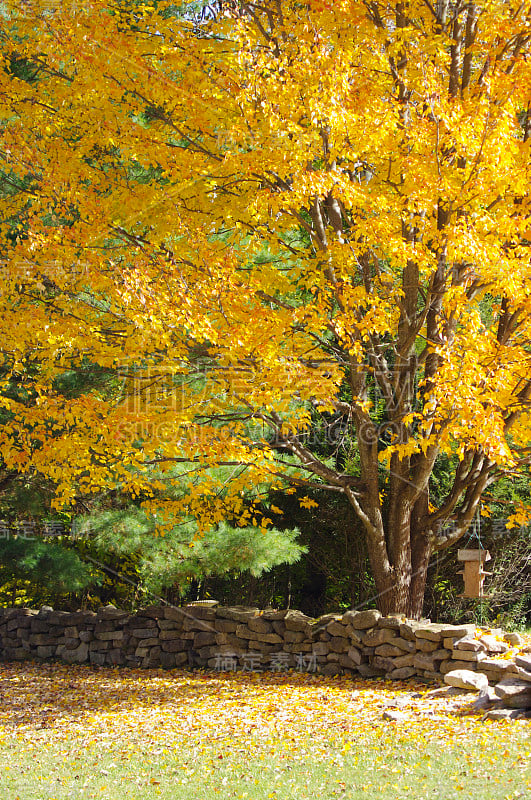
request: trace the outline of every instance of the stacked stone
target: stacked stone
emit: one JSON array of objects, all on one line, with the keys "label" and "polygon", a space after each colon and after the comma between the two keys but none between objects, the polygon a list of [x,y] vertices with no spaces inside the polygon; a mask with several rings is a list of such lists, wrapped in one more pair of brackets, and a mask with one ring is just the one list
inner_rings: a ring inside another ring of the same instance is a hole
[{"label": "stacked stone", "polygon": [[486,695],[491,709],[487,716],[492,719],[507,718],[516,718],[522,716],[531,717],[531,657],[528,653],[515,656],[514,663],[507,671],[503,679],[497,683],[494,689],[494,698],[487,690]]},{"label": "stacked stone", "polygon": [[245,662],[247,666],[261,664],[266,657],[281,650],[284,643],[287,653],[294,643],[302,640],[304,636],[297,628],[297,623],[287,629],[284,621],[289,611],[268,610],[261,612],[256,608],[232,607],[219,607],[209,610],[214,612],[213,633],[214,639],[210,646],[198,654],[200,658],[206,658],[206,666],[215,669],[233,665],[243,667]]},{"label": "stacked stone", "polygon": [[399,616],[383,616],[376,610],[330,614],[314,619],[294,610],[283,610],[194,605],[183,608],[152,606],[133,615],[108,605],[97,612],[60,612],[44,606],[39,612],[29,609],[0,609],[0,658],[6,660],[30,658],[45,659],[56,658],[71,663],[87,663],[95,665],[122,665],[141,668],[190,666],[214,669],[304,669],[326,675],[350,674],[366,677],[379,676],[399,680],[415,677],[436,681],[455,670],[481,671],[491,683],[502,681],[518,664],[503,657],[515,639],[504,642],[499,635],[477,635],[473,624],[456,626],[406,620]]},{"label": "stacked stone", "polygon": [[[47,646],[47,637],[50,632],[50,626],[43,624],[42,631],[38,630],[38,620],[34,620],[37,612],[30,609],[1,609],[0,614],[0,655],[5,660],[15,660],[27,658],[30,653],[37,657],[37,648]],[[43,638],[35,639],[41,633]],[[34,625],[33,631],[30,627],[33,621]]]},{"label": "stacked stone", "polygon": [[[465,662],[459,667],[445,674],[445,682],[454,687],[468,691],[479,691],[479,696],[473,707],[477,710],[485,710],[487,718],[493,719],[525,717],[531,717],[531,657],[527,651],[523,651],[512,659],[490,658],[487,654],[487,648],[492,648],[491,652],[507,653],[508,645],[488,635],[473,639],[467,636],[456,644],[458,649],[477,654],[477,661],[469,663]],[[509,633],[508,638],[514,636]]]}]

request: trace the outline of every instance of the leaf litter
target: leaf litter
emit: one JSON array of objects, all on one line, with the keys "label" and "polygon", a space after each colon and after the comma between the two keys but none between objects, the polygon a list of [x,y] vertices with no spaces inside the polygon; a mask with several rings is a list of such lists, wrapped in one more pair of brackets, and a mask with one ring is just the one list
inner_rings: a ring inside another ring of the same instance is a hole
[{"label": "leaf litter", "polygon": [[[270,781],[276,782],[303,762],[325,761],[340,770],[352,749],[374,751],[375,742],[382,742],[381,756],[364,765],[365,775],[384,769],[388,779],[399,773],[406,777],[411,768],[390,758],[388,746],[406,742],[409,748],[413,742],[417,758],[426,757],[426,775],[430,769],[429,751],[435,737],[438,742],[457,742],[463,750],[469,742],[490,752],[498,737],[501,743],[510,737],[529,743],[529,720],[486,722],[470,708],[476,696],[448,687],[435,687],[411,679],[404,682],[325,677],[299,672],[212,672],[177,670],[141,670],[27,662],[0,664],[0,752],[17,750],[38,755],[50,742],[64,761],[74,763],[94,759],[94,769],[103,780],[113,775],[117,764],[124,764],[140,756],[146,760],[145,774],[130,776],[134,787],[147,786],[157,794],[162,779],[148,768],[158,761],[171,763],[171,775],[183,786],[197,778],[197,764],[207,764],[207,771],[220,774],[220,791],[235,779],[244,783],[250,779],[244,767],[252,759],[262,759]],[[519,756],[511,754],[523,770],[530,751],[524,748]],[[105,797],[106,784],[99,794],[73,794],[60,797]]]}]

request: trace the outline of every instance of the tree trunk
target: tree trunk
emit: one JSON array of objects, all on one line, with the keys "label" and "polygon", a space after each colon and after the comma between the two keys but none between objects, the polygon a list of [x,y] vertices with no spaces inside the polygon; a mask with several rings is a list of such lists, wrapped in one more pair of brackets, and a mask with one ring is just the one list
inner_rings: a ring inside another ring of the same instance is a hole
[{"label": "tree trunk", "polygon": [[428,514],[429,502],[428,488],[418,499],[413,508],[410,521],[411,579],[409,594],[408,616],[414,619],[418,619],[422,616],[427,576],[431,551],[431,546],[423,524]]},{"label": "tree trunk", "polygon": [[[425,589],[431,549],[428,538],[423,531],[417,529],[416,524],[417,520],[413,514],[409,524],[408,539],[404,546],[394,554],[392,560],[387,556],[388,548],[383,534],[380,542],[376,542],[369,534],[367,541],[370,563],[377,590],[377,606],[383,615],[402,614],[410,618],[419,619],[422,615]],[[382,558],[382,551],[386,553]]]},{"label": "tree trunk", "polygon": [[374,537],[368,536],[367,541],[367,546],[371,568],[377,591],[376,601],[379,610],[385,615],[396,613],[406,614],[408,609],[409,591],[409,586],[407,581],[389,561],[385,541],[383,535],[381,541],[375,542]]},{"label": "tree trunk", "polygon": [[403,562],[400,570],[395,568],[389,574],[383,570],[381,563],[370,562],[377,590],[377,607],[384,615],[395,614],[402,614],[409,618],[418,619],[422,616],[424,597],[430,553],[429,545],[421,541],[416,546],[411,555],[411,561],[405,573]]},{"label": "tree trunk", "polygon": [[407,616],[413,619],[418,619],[422,616],[427,575],[431,550],[430,544],[425,536],[420,535],[413,537],[412,545],[412,566],[411,581],[409,591],[409,602]]}]

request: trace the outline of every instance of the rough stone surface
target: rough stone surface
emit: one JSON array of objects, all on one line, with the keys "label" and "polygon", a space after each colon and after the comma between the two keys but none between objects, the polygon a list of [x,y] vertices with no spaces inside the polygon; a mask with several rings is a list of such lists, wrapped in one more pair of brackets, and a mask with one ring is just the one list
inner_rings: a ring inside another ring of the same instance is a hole
[{"label": "rough stone surface", "polygon": [[470,651],[475,652],[482,652],[488,650],[487,646],[480,641],[476,639],[471,636],[467,636],[455,641],[453,649],[460,650]]},{"label": "rough stone surface", "polygon": [[152,637],[153,633],[153,628],[138,628],[131,630],[131,635],[139,639]]},{"label": "rough stone surface", "polygon": [[393,630],[386,628],[382,629],[377,629],[372,631],[368,631],[362,638],[362,643],[367,647],[375,647],[391,642],[396,638]]},{"label": "rough stone surface", "polygon": [[333,637],[341,637],[346,638],[348,635],[348,630],[347,626],[343,624],[336,620],[334,620],[328,624],[326,628],[327,632]]},{"label": "rough stone surface", "polygon": [[495,692],[506,704],[516,699],[521,699],[523,703],[526,700],[531,708],[531,683],[527,682],[515,677],[507,677],[495,685]]},{"label": "rough stone surface", "polygon": [[353,663],[357,665],[361,664],[362,658],[362,653],[357,649],[353,647],[348,649],[347,655]]},{"label": "rough stone surface", "polygon": [[378,610],[374,610],[369,610],[356,612],[352,611],[347,612],[342,616],[345,623],[358,630],[366,630],[375,626],[382,616]]},{"label": "rough stone surface", "polygon": [[440,662],[449,658],[451,654],[449,650],[442,648],[437,650],[430,653],[432,660]]},{"label": "rough stone surface", "polygon": [[416,673],[416,669],[411,666],[407,666],[392,670],[388,673],[388,677],[393,680],[404,680],[413,677]]},{"label": "rough stone surface", "polygon": [[375,652],[378,656],[379,655],[386,657],[400,657],[403,652],[401,649],[396,647],[392,644],[387,643],[376,647]]},{"label": "rough stone surface", "polygon": [[463,625],[441,625],[441,636],[444,638],[448,637],[457,638],[462,638],[466,636],[473,636],[475,632],[475,624],[465,624]]},{"label": "rough stone surface", "polygon": [[171,620],[178,623],[182,624],[185,614],[185,610],[181,608],[170,606],[164,608],[164,619]]},{"label": "rough stone surface", "polygon": [[469,661],[476,663],[483,660],[486,656],[486,652],[483,650],[478,651],[468,650],[460,650],[454,649],[452,652],[452,657],[457,660]]},{"label": "rough stone surface", "polygon": [[255,640],[266,643],[273,644],[281,643],[282,641],[281,637],[277,634],[273,633],[257,633],[256,631],[250,630],[246,625],[240,624],[236,630],[236,634],[239,638]]},{"label": "rough stone surface", "polygon": [[331,640],[327,643],[329,650],[338,653],[346,653],[350,647],[350,641],[346,638],[335,636],[330,639]]},{"label": "rough stone surface", "polygon": [[420,652],[429,653],[433,652],[438,649],[440,645],[440,641],[436,640],[430,640],[421,638],[416,640],[416,649],[422,651]]},{"label": "rough stone surface", "polygon": [[416,641],[415,632],[420,625],[415,621],[408,621],[400,624],[399,629],[400,637],[406,640],[414,642]]},{"label": "rough stone surface", "polygon": [[371,660],[372,667],[381,670],[382,673],[388,673],[393,670],[394,665],[392,659],[381,656],[375,655]]},{"label": "rough stone surface", "polygon": [[490,703],[521,714],[531,707],[531,652],[522,648],[514,658],[498,658],[508,647],[502,630],[475,630],[473,625],[454,626],[407,620],[397,614],[383,618],[378,610],[349,611],[342,615],[328,613],[315,620],[296,610],[285,610],[193,605],[184,608],[152,606],[134,615],[109,605],[96,612],[56,612],[50,609],[0,609],[0,659],[61,659],[68,663],[87,663],[104,666],[124,665],[135,668],[173,668],[186,665],[191,668],[285,670],[290,668],[330,675],[343,674],[404,680],[441,681],[442,677],[463,669],[470,675],[469,682],[477,692],[487,679],[498,684],[493,698],[481,696],[481,710],[488,709]]},{"label": "rough stone surface", "polygon": [[475,711],[486,710],[498,705],[500,702],[495,692],[493,687],[488,686],[480,690],[478,697],[472,704],[471,708]]},{"label": "rough stone surface", "polygon": [[530,673],[531,673],[531,655],[516,655],[515,660],[515,664]]},{"label": "rough stone surface", "polygon": [[309,634],[311,631],[311,627],[312,619],[301,612],[293,610],[288,612],[283,621],[287,630],[298,631]]},{"label": "rough stone surface", "polygon": [[510,667],[506,672],[513,674],[521,680],[527,682],[531,684],[531,672],[515,664]]},{"label": "rough stone surface", "polygon": [[88,655],[88,643],[82,642],[79,647],[73,650],[65,650],[62,656],[63,660],[69,663],[82,663],[87,661]]},{"label": "rough stone surface", "polygon": [[339,656],[339,664],[343,667],[347,668],[349,670],[356,670],[358,663],[350,658],[348,654],[340,653]]},{"label": "rough stone surface", "polygon": [[251,617],[247,620],[247,624],[250,630],[254,631],[258,633],[268,633],[272,632],[272,627],[270,623],[261,616]]},{"label": "rough stone surface", "polygon": [[358,667],[358,671],[361,676],[365,678],[380,677],[384,674],[383,670],[373,666],[366,663],[361,663]]},{"label": "rough stone surface", "polygon": [[420,627],[415,631],[416,638],[421,639],[427,639],[436,642],[440,642],[443,638],[442,634],[443,626],[435,623],[431,623]]},{"label": "rough stone surface", "polygon": [[519,646],[523,644],[523,637],[519,634],[515,632],[505,633],[504,638],[506,642],[513,646]]},{"label": "rough stone surface", "polygon": [[479,640],[485,647],[486,650],[490,653],[504,653],[508,652],[509,648],[507,643],[498,639],[492,635],[484,634],[486,635],[481,636]]},{"label": "rough stone surface", "polygon": [[485,670],[499,671],[503,672],[507,671],[512,664],[512,662],[507,660],[494,657],[494,658],[486,657],[481,662],[481,667],[482,671]]},{"label": "rough stone surface", "polygon": [[467,670],[453,670],[444,675],[444,681],[449,685],[469,691],[480,691],[485,690],[489,687],[488,679],[484,674]]},{"label": "rough stone surface", "polygon": [[195,636],[194,641],[194,646],[199,649],[205,646],[216,644],[216,632],[202,631]]},{"label": "rough stone surface", "polygon": [[405,621],[403,615],[391,615],[389,616],[381,617],[377,622],[378,627],[383,628],[389,628],[393,630],[398,631],[400,627],[401,622]]},{"label": "rough stone surface", "polygon": [[425,653],[419,652],[414,658],[414,666],[419,670],[428,670],[432,671],[434,668],[434,661],[431,655]]},{"label": "rough stone surface", "polygon": [[497,709],[492,709],[485,715],[485,719],[492,720],[516,719],[520,716],[519,712],[516,710],[501,708]]},{"label": "rough stone surface", "polygon": [[145,608],[138,612],[137,616],[152,618],[157,620],[164,617],[165,606],[157,605],[153,605]]},{"label": "rough stone surface", "polygon": [[99,609],[97,613],[97,618],[105,620],[111,620],[124,619],[129,616],[128,612],[117,608],[110,604]]},{"label": "rough stone surface", "polygon": [[178,629],[174,628],[175,629],[169,629],[161,630],[158,637],[162,640],[166,640],[179,639],[183,636],[182,629]]},{"label": "rough stone surface", "polygon": [[406,667],[412,667],[414,662],[415,654],[413,653],[409,653],[392,659],[393,663],[395,669]]},{"label": "rough stone surface", "polygon": [[215,609],[217,616],[238,622],[245,622],[251,617],[255,616],[259,611],[259,608],[250,608],[241,606],[231,607],[221,607]]},{"label": "rough stone surface", "polygon": [[407,640],[401,637],[397,637],[392,639],[392,646],[399,648],[406,653],[410,653],[415,652],[416,648],[414,641]]}]

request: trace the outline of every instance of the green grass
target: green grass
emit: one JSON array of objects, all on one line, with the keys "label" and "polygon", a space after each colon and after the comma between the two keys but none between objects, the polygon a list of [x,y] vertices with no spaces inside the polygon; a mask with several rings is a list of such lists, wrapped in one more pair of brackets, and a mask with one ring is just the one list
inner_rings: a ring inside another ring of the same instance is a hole
[{"label": "green grass", "polygon": [[[514,800],[531,796],[530,727],[527,721],[486,722],[465,712],[469,697],[430,694],[426,686],[319,678],[303,675],[193,674],[181,672],[95,670],[59,666],[39,671],[38,666],[10,665],[0,682],[4,698],[0,720],[0,796],[4,800],[64,800],[71,798],[111,800],[206,800],[228,798],[293,800],[331,798],[377,798],[383,800],[439,798],[443,800]],[[382,710],[397,699],[406,718],[400,722],[384,721]]]},{"label": "green grass", "polygon": [[396,731],[392,724],[388,730],[373,731],[357,740],[315,742],[310,738],[293,741],[283,736],[250,743],[233,742],[205,743],[171,749],[131,746],[121,738],[102,749],[89,743],[81,752],[77,746],[59,746],[52,741],[41,747],[26,751],[12,746],[1,750],[1,779],[2,797],[24,800],[62,800],[66,798],[131,798],[177,800],[188,798],[278,798],[298,800],[305,797],[381,798],[387,800],[402,798],[470,798],[494,800],[529,796],[529,764],[519,736],[514,736],[509,728],[491,744],[488,735],[490,725],[474,742],[461,746],[459,734],[451,741],[435,734],[428,740]]},{"label": "green grass", "polygon": [[529,764],[521,742],[507,730],[505,741],[499,739],[490,747],[487,735],[461,748],[458,735],[453,743],[435,734],[428,742],[390,730],[345,744],[351,748],[346,751],[343,743],[335,741],[316,743],[309,739],[292,742],[281,737],[257,743],[250,757],[247,746],[241,747],[238,742],[196,747],[181,747],[176,751],[134,747],[127,753],[127,742],[121,741],[109,745],[105,752],[90,746],[83,750],[49,744],[38,751],[21,752],[19,748],[2,749],[2,797],[11,800],[62,800],[68,798],[141,798],[145,800],[169,800],[233,798],[298,800],[302,798],[381,798],[385,800],[404,798],[470,798],[492,800],[530,797]]}]

